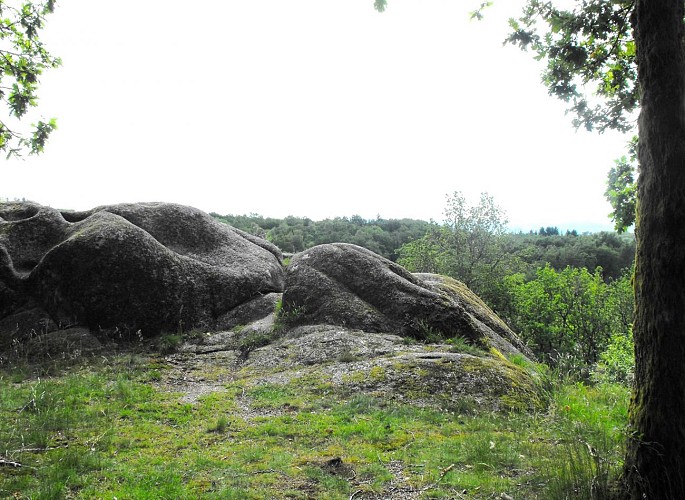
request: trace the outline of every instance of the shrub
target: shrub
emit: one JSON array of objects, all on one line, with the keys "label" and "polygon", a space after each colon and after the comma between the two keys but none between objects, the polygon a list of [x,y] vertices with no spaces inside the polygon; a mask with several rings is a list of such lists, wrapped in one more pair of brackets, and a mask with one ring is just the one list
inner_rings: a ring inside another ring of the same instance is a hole
[{"label": "shrub", "polygon": [[599,359],[600,354],[606,350],[612,335],[627,335],[632,321],[632,290],[628,273],[619,279],[608,283],[604,281],[601,267],[592,272],[584,268],[568,267],[558,272],[550,266],[538,270],[535,279],[526,282],[522,275],[512,275],[505,280],[513,298],[514,310],[512,317],[512,325],[538,356],[546,362],[554,364],[560,361],[566,362],[573,358],[573,364],[583,364],[586,369],[594,365]]},{"label": "shrub", "polygon": [[258,348],[268,345],[276,339],[276,335],[275,332],[265,332],[257,331],[255,332],[251,332],[240,339],[238,347],[239,353],[239,358],[244,361],[248,358],[251,352]]},{"label": "shrub", "polygon": [[608,381],[627,385],[631,384],[633,379],[635,362],[634,355],[634,347],[632,336],[618,333],[611,336],[607,349],[600,355],[600,359],[593,373],[593,378],[599,382],[604,382]]}]

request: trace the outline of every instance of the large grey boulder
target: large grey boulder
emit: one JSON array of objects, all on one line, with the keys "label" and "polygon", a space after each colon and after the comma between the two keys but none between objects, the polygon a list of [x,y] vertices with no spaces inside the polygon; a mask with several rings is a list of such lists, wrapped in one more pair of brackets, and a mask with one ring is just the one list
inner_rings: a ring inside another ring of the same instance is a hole
[{"label": "large grey boulder", "polygon": [[[218,222],[204,212],[185,206],[161,203],[124,204],[100,207],[84,212],[65,212],[32,203],[1,203],[0,208],[0,329],[0,338],[28,334],[26,330],[48,324],[61,326],[82,325],[92,329],[116,329],[124,334],[152,335],[165,331],[189,330],[195,328],[220,329],[221,320],[229,311],[262,295],[283,290],[284,281],[280,251],[268,242]],[[32,327],[28,319],[42,316],[42,323]]]},{"label": "large grey boulder", "polygon": [[282,317],[292,325],[330,324],[371,332],[393,333],[401,336],[421,339],[462,337],[475,345],[495,348],[506,354],[521,353],[532,358],[530,352],[515,334],[474,294],[463,284],[447,277],[427,274],[412,274],[400,266],[366,249],[350,244],[335,243],[317,246],[293,256],[286,270],[286,290],[283,296]]}]

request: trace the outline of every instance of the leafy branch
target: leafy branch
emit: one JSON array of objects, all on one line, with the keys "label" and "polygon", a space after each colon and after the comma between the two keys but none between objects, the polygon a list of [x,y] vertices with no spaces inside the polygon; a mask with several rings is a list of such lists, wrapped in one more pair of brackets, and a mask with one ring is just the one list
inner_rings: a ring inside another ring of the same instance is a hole
[{"label": "leafy branch", "polygon": [[[517,19],[510,19],[511,32],[504,42],[517,45],[523,50],[531,49],[535,53],[535,59],[548,62],[541,78],[551,94],[571,104],[567,111],[575,116],[573,120],[574,126],[602,132],[611,129],[627,132],[635,127],[631,117],[638,105],[638,95],[635,53],[635,44],[632,38],[631,18],[634,7],[634,0],[619,0],[612,2],[601,0],[585,0],[578,9],[566,10],[555,7],[552,2],[529,0],[521,16]],[[584,87],[594,83],[593,99],[585,96]]]},{"label": "leafy branch", "polygon": [[61,60],[51,55],[40,40],[39,35],[45,24],[46,15],[54,12],[55,0],[20,3],[10,0],[0,0],[0,103],[5,107],[7,119],[0,120],[0,150],[6,153],[7,157],[20,156],[27,151],[30,155],[42,152],[50,135],[56,128],[55,118],[45,121],[41,120],[33,124],[29,131],[17,130],[18,123],[38,101],[37,91],[40,77],[44,70],[61,66]]}]

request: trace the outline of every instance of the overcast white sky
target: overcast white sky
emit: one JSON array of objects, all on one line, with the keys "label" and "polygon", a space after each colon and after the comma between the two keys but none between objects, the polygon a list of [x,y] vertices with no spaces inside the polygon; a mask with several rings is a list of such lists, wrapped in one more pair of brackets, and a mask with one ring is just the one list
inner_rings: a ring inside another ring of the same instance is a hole
[{"label": "overcast white sky", "polygon": [[603,194],[608,170],[623,153],[627,136],[575,132],[561,102],[548,96],[539,79],[541,65],[515,47],[503,46],[507,18],[518,13],[521,0],[496,1],[483,22],[470,22],[467,15],[481,0],[391,0],[385,14],[375,12],[372,0],[183,0],[61,0],[43,39],[53,53],[63,58],[63,66],[44,75],[40,92],[40,116],[57,117],[59,126],[42,156],[4,162],[0,198],[25,198],[60,208],[85,209],[104,204],[137,201],[172,201],[219,213],[308,216],[313,219],[358,214],[364,217],[441,219],[447,193],[459,190],[475,202],[483,190],[508,212],[511,227],[527,230],[551,225],[567,228],[611,227]]}]

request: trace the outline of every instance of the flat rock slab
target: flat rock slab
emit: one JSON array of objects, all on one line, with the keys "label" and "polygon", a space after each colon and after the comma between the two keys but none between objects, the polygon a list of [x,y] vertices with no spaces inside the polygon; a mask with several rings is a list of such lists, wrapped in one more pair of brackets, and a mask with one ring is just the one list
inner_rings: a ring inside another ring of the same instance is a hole
[{"label": "flat rock slab", "polygon": [[[208,378],[216,378],[219,365],[223,383],[241,381],[250,385],[276,384],[281,385],[296,384],[300,387],[327,385],[333,390],[346,394],[365,393],[398,402],[462,412],[477,410],[525,410],[539,407],[542,403],[537,384],[526,371],[504,360],[501,356],[484,352],[480,355],[457,352],[449,345],[407,344],[407,340],[397,335],[372,333],[331,325],[309,325],[295,328],[268,345],[256,348],[244,359],[236,346],[236,332],[223,332],[205,337],[200,345],[190,343],[183,346],[180,352],[167,358],[172,364],[185,366],[186,395],[198,393],[198,386],[206,387]],[[182,389],[180,381],[175,388]]]}]

